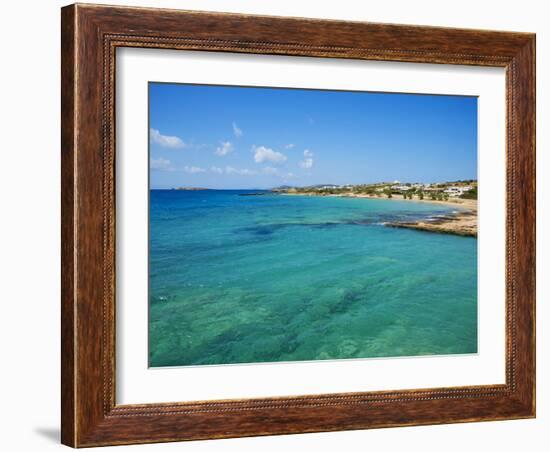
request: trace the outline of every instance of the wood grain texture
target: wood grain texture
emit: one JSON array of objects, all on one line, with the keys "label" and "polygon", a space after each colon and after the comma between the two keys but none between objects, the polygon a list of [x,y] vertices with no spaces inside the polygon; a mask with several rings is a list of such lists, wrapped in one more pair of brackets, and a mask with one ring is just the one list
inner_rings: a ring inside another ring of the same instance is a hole
[{"label": "wood grain texture", "polygon": [[[533,34],[240,15],[77,4],[62,8],[62,443],[76,447],[354,429],[533,417],[535,413],[535,39]],[[252,53],[506,67],[507,142],[506,307],[506,384],[502,385],[256,399],[119,406],[115,402],[115,127],[114,80],[117,46]]]},{"label": "wood grain texture", "polygon": [[61,148],[61,172],[62,176],[61,187],[61,225],[62,229],[61,252],[62,259],[61,288],[62,315],[61,322],[61,388],[62,392],[61,409],[63,416],[61,439],[64,444],[74,444],[75,401],[77,389],[74,384],[75,370],[74,352],[75,326],[74,318],[76,311],[74,304],[76,298],[74,294],[74,252],[76,244],[74,238],[74,184],[75,134],[75,66],[74,51],[75,47],[74,12],[73,8],[62,9],[61,50],[62,91],[61,108],[62,113]]}]

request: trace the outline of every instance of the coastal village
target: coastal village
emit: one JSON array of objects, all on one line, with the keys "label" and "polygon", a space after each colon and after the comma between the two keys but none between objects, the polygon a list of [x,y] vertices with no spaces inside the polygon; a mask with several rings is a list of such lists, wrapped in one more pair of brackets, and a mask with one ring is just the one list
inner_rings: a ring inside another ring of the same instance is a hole
[{"label": "coastal village", "polygon": [[420,183],[403,183],[399,181],[352,185],[319,185],[304,187],[293,187],[287,186],[275,188],[271,191],[282,194],[313,196],[332,196],[339,197],[397,199],[420,202],[438,203],[457,208],[450,213],[445,215],[438,215],[424,220],[412,221],[399,221],[387,223],[386,226],[391,227],[413,229],[430,232],[444,233],[464,236],[477,237],[477,208],[478,186],[476,179],[458,181],[434,183],[430,184]]}]

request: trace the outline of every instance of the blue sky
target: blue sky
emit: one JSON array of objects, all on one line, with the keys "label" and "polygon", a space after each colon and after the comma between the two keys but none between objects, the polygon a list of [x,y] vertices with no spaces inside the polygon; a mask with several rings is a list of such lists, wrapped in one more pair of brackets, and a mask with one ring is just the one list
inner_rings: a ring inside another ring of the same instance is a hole
[{"label": "blue sky", "polygon": [[431,182],[477,178],[477,98],[471,97],[240,87],[149,83],[150,184],[152,189],[185,186],[232,189],[243,188],[270,188],[282,185],[343,184],[371,183],[380,181]]}]

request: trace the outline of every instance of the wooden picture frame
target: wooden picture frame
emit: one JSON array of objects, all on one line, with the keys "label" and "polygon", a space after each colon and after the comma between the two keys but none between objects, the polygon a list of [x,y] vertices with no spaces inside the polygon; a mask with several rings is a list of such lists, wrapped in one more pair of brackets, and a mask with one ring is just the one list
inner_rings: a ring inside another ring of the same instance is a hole
[{"label": "wooden picture frame", "polygon": [[[535,416],[535,38],[534,34],[321,20],[75,4],[62,9],[62,409],[62,443],[76,447],[189,440],[493,420],[530,418]],[[136,47],[374,60],[501,67],[506,69],[506,384],[499,385],[317,395],[310,396],[133,405],[115,404],[115,95],[115,50],[119,47]]]}]

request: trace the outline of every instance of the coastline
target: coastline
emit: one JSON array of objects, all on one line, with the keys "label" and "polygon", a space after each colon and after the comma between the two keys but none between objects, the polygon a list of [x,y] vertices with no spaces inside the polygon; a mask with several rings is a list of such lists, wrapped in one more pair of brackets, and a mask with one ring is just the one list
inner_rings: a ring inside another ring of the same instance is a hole
[{"label": "coastline", "polygon": [[386,226],[398,228],[413,229],[429,232],[442,233],[471,237],[477,237],[477,213],[471,210],[469,211],[464,211],[442,216],[434,217],[426,221],[404,222],[397,222],[387,223]]},{"label": "coastline", "polygon": [[327,194],[305,193],[283,193],[281,194],[292,196],[316,196],[358,198],[391,200],[396,200],[405,202],[428,203],[455,207],[459,209],[458,211],[445,215],[433,217],[427,220],[408,222],[394,222],[386,223],[385,226],[399,228],[412,229],[429,232],[440,233],[471,237],[477,237],[477,200],[459,198],[439,201],[430,199],[421,199],[406,200],[401,197],[383,198],[375,195],[361,194]]}]

